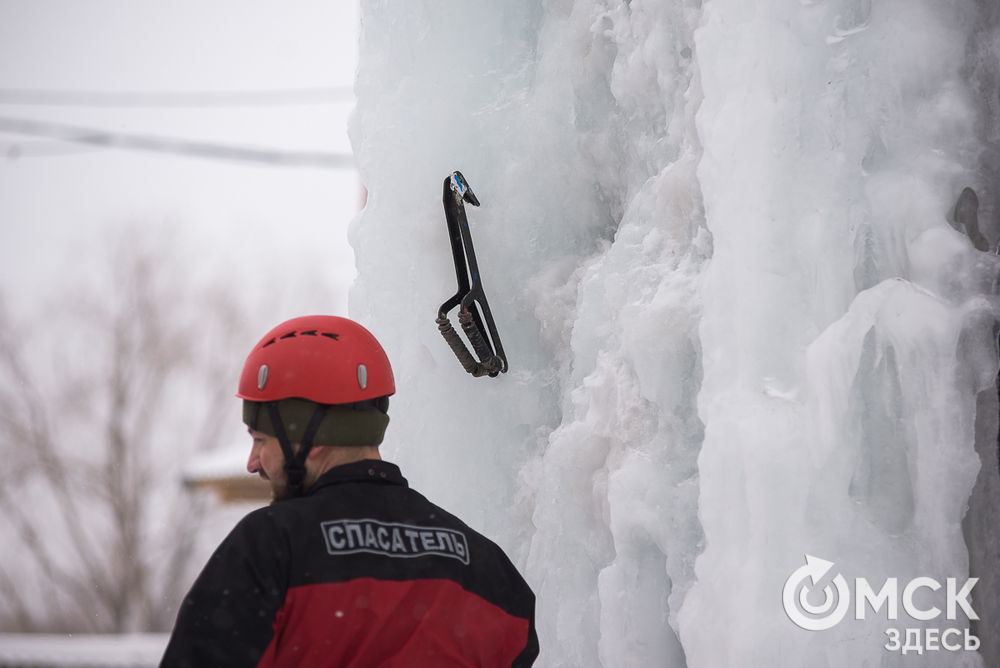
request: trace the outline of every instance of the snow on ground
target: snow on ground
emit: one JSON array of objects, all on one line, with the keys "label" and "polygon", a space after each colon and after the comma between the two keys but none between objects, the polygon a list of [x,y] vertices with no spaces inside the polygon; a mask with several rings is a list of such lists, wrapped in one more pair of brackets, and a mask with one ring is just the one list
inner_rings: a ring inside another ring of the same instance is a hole
[{"label": "snow on ground", "polygon": [[150,668],[158,665],[168,640],[168,634],[95,635],[34,634],[0,634],[0,666],[11,668]]}]

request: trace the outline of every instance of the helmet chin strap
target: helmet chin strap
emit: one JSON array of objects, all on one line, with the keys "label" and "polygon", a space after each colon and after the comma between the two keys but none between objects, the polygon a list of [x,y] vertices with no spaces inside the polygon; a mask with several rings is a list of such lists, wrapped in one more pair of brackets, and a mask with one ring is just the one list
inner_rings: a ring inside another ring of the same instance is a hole
[{"label": "helmet chin strap", "polygon": [[305,464],[316,433],[326,413],[326,408],[323,404],[317,406],[303,434],[298,452],[294,452],[290,442],[278,408],[278,401],[266,403],[275,435],[281,447],[285,462],[284,467],[286,474],[289,498],[294,498],[302,495],[304,491]]}]

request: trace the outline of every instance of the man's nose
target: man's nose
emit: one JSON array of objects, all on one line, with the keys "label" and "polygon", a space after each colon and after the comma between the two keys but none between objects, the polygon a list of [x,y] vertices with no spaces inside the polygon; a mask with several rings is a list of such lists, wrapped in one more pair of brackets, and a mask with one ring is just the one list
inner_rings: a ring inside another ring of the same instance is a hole
[{"label": "man's nose", "polygon": [[257,448],[253,447],[247,462],[247,471],[252,474],[257,473],[260,469],[260,463],[259,452]]}]

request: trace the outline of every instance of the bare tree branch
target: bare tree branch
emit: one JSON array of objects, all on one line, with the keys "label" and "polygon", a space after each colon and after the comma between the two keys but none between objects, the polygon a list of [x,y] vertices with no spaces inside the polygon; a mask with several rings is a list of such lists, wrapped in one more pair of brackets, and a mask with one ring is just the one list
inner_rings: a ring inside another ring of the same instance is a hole
[{"label": "bare tree branch", "polygon": [[[41,593],[47,600],[58,601],[63,597],[59,593],[68,594],[72,602],[85,618],[92,618],[95,604],[100,605],[100,599],[94,597],[92,589],[77,575],[67,570],[57,562],[35,528],[35,524],[25,508],[14,499],[7,488],[0,488],[0,505],[3,509],[5,517],[14,524],[15,528],[23,543],[37,563],[43,577],[42,581],[45,591]],[[38,597],[39,591],[33,594]]]},{"label": "bare tree branch", "polygon": [[[104,265],[111,269],[108,286],[68,289],[62,306],[51,310],[73,337],[59,337],[49,317],[45,327],[20,328],[8,318],[0,294],[0,444],[13,470],[32,485],[8,485],[0,493],[0,513],[11,530],[5,534],[8,545],[0,545],[0,590],[8,614],[19,626],[62,631],[143,631],[168,629],[187,583],[193,546],[208,502],[180,488],[179,465],[190,453],[211,449],[219,437],[225,402],[232,400],[230,383],[219,383],[218,378],[232,378],[239,361],[223,353],[232,334],[246,325],[232,295],[224,290],[191,291],[163,259],[164,246],[140,237],[125,238]],[[2,558],[4,549],[31,557],[15,561]],[[34,602],[49,604],[44,614],[34,617]],[[24,587],[40,582],[45,599]],[[34,517],[35,508],[44,508],[45,517]],[[45,499],[33,506],[30,499]]]}]

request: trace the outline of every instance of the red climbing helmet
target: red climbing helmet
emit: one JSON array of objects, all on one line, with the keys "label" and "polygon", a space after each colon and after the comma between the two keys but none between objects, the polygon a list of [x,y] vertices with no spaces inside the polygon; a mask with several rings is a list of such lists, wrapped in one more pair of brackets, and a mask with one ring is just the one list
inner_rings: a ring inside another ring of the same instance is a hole
[{"label": "red climbing helmet", "polygon": [[381,345],[369,331],[351,319],[325,315],[296,317],[275,327],[261,339],[248,356],[241,375],[237,397],[254,402],[267,402],[290,398],[306,399],[321,404],[348,404],[391,395],[395,392],[394,379],[389,361]]}]

